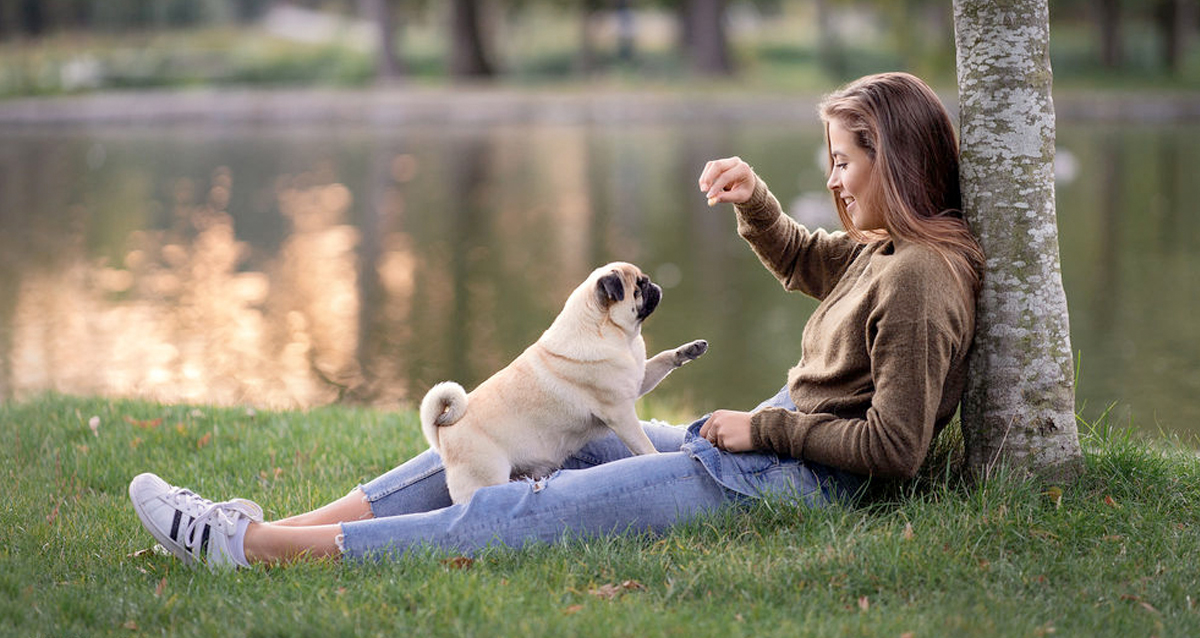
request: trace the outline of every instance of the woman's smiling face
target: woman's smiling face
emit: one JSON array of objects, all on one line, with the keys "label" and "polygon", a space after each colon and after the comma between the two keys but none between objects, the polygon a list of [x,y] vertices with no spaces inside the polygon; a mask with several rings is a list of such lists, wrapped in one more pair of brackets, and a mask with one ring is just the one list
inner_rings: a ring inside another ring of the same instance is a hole
[{"label": "woman's smiling face", "polygon": [[832,165],[826,186],[836,197],[842,201],[855,228],[863,232],[885,229],[883,214],[873,205],[877,200],[872,194],[874,165],[866,150],[858,144],[857,135],[846,129],[838,119],[830,119],[827,126],[829,147]]}]

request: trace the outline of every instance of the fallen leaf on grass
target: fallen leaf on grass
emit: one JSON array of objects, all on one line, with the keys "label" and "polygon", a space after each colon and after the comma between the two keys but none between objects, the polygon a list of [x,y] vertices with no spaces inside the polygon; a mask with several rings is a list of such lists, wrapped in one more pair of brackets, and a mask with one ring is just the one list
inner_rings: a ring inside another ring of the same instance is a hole
[{"label": "fallen leaf on grass", "polygon": [[577,604],[566,607],[563,611],[564,615],[572,615],[581,611],[584,607],[580,604]]},{"label": "fallen leaf on grass", "polygon": [[137,631],[139,628],[137,624],[134,620],[129,620],[122,624],[122,628],[133,631]]},{"label": "fallen leaf on grass", "polygon": [[1051,499],[1054,504],[1056,509],[1060,508],[1064,491],[1059,486],[1051,486],[1043,493]]},{"label": "fallen leaf on grass", "polygon": [[167,582],[167,578],[164,576],[159,582],[156,587],[154,593],[155,597],[161,597],[166,588]]},{"label": "fallen leaf on grass", "polygon": [[93,416],[88,420],[88,425],[92,432],[94,436],[98,437],[98,433],[99,427],[101,422],[99,416]]},{"label": "fallen leaf on grass", "polygon": [[865,612],[869,611],[870,604],[869,600],[867,596],[863,596],[858,599],[857,603],[860,611]]},{"label": "fallen leaf on grass", "polygon": [[197,449],[201,449],[208,445],[212,439],[212,433],[210,432],[204,435],[197,441],[196,445]]},{"label": "fallen leaf on grass", "polygon": [[441,560],[440,563],[450,569],[468,569],[472,567],[475,559],[465,556],[458,556],[456,557]]},{"label": "fallen leaf on grass", "polygon": [[59,511],[60,503],[55,503],[53,510],[46,517],[46,521],[49,523],[53,523],[56,519],[58,515]]},{"label": "fallen leaf on grass", "polygon": [[1110,495],[1106,495],[1104,499],[1104,503],[1108,506],[1114,508],[1120,508],[1120,506]]},{"label": "fallen leaf on grass", "polygon": [[913,540],[915,536],[911,522],[906,522],[906,524],[902,536],[903,540],[908,541]]},{"label": "fallen leaf on grass", "polygon": [[628,591],[641,590],[645,590],[646,586],[634,580],[626,580],[619,584],[606,584],[594,589],[589,590],[589,594],[605,600],[612,600],[624,593]]},{"label": "fallen leaf on grass", "polygon": [[155,550],[151,547],[138,550],[126,555],[127,558],[140,558],[144,556],[153,555]]},{"label": "fallen leaf on grass", "polygon": [[149,429],[156,428],[162,423],[162,418],[160,418],[149,420],[139,420],[126,416],[125,418],[126,422],[143,429]]},{"label": "fallen leaf on grass", "polygon": [[1142,608],[1152,613],[1157,614],[1162,613],[1153,606],[1146,602],[1139,596],[1124,594],[1119,597],[1122,600],[1138,603]]}]

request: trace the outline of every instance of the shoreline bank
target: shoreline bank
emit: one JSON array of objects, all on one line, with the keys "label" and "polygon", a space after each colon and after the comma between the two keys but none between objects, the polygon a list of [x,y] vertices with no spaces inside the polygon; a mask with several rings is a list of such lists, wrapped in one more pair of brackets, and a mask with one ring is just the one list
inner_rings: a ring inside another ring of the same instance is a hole
[{"label": "shoreline bank", "polygon": [[[776,93],[723,93],[714,95],[695,91],[660,90],[534,89],[482,86],[438,87],[405,86],[367,89],[212,89],[177,91],[137,91],[0,100],[0,129],[38,128],[45,126],[154,126],[185,124],[355,124],[388,125],[435,124],[476,125],[537,123],[556,124],[627,124],[689,121],[746,122],[794,121],[806,117],[816,120],[815,108],[821,95]],[[1065,91],[1054,95],[1057,118],[1064,123],[1109,122],[1160,124],[1200,122],[1200,92],[1160,94],[1092,93]],[[956,101],[954,94],[941,94],[952,110]]]}]

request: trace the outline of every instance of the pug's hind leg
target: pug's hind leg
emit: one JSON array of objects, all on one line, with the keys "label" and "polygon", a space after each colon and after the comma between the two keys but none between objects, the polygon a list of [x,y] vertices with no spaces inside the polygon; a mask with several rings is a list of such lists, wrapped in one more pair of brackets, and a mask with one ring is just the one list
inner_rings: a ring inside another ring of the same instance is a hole
[{"label": "pug's hind leg", "polygon": [[697,340],[673,349],[664,351],[646,361],[643,381],[638,396],[644,395],[653,389],[673,370],[705,354],[708,348],[708,343],[704,340]]},{"label": "pug's hind leg", "polygon": [[511,464],[498,459],[478,459],[471,463],[465,464],[446,465],[445,476],[448,490],[452,501],[456,504],[467,502],[479,488],[505,483],[509,480],[512,470]]}]

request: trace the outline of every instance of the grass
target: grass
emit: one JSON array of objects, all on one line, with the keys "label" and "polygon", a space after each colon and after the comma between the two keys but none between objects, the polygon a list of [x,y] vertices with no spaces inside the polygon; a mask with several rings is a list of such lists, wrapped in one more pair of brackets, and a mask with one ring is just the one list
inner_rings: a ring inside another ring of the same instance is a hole
[{"label": "grass", "polygon": [[1071,486],[1048,486],[999,478],[972,490],[955,480],[943,449],[921,479],[862,504],[811,511],[776,502],[707,518],[658,537],[618,537],[517,550],[488,549],[469,564],[433,554],[414,554],[394,562],[359,564],[328,561],[217,574],[183,568],[175,559],[141,551],[152,545],[126,499],[130,477],[148,469],[214,497],[242,496],[258,500],[272,517],[304,510],[333,499],[423,448],[415,414],[346,407],[270,412],[49,396],[0,405],[0,459],[0,635],[44,636],[169,634],[239,636],[438,635],[685,636],[818,635],[879,636],[1200,635],[1200,460],[1184,447],[1140,441],[1103,423],[1085,428],[1086,476]]}]

